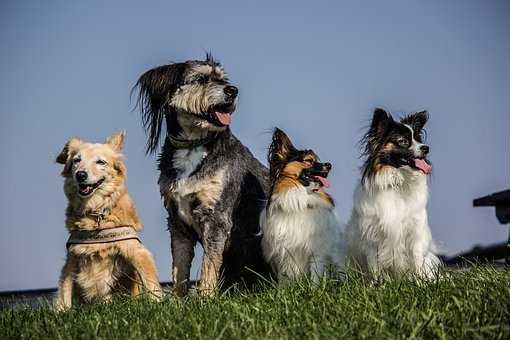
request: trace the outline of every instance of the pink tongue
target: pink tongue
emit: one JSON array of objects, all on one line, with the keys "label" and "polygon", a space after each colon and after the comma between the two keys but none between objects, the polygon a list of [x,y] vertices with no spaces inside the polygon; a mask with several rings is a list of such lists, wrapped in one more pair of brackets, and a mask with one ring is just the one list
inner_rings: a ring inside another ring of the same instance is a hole
[{"label": "pink tongue", "polygon": [[432,166],[425,161],[426,160],[416,158],[415,160],[414,158],[415,166],[415,167],[419,169],[425,173],[426,174],[427,174],[431,173],[432,169]]},{"label": "pink tongue", "polygon": [[319,176],[314,176],[315,179],[319,180],[323,187],[328,188],[330,187],[330,183],[329,182],[326,178]]},{"label": "pink tongue", "polygon": [[215,112],[215,114],[218,120],[224,125],[229,125],[231,122],[231,117],[230,113],[220,112]]},{"label": "pink tongue", "polygon": [[92,187],[88,186],[83,189],[81,189],[82,192],[86,194],[88,194],[91,190],[91,188]]}]

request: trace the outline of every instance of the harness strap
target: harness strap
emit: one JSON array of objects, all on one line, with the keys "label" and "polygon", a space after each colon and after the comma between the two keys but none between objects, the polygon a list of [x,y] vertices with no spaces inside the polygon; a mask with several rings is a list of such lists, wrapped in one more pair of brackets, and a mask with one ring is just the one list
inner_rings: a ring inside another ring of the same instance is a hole
[{"label": "harness strap", "polygon": [[119,226],[117,227],[99,230],[74,230],[70,232],[70,235],[66,244],[66,248],[69,249],[70,246],[74,244],[95,244],[108,243],[126,240],[131,239],[136,239],[141,243],[138,233],[132,226]]}]

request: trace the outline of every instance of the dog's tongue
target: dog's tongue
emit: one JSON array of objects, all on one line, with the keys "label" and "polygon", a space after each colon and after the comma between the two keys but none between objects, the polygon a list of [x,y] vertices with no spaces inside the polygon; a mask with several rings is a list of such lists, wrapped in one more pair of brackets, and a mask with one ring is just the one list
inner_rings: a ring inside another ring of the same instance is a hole
[{"label": "dog's tongue", "polygon": [[92,187],[87,185],[88,186],[82,187],[80,187],[80,192],[84,194],[88,194],[92,189]]},{"label": "dog's tongue", "polygon": [[314,176],[315,180],[316,179],[321,183],[322,187],[329,188],[330,184],[328,180],[324,177],[320,176]]},{"label": "dog's tongue", "polygon": [[224,112],[220,112],[216,111],[215,114],[219,122],[220,122],[225,126],[230,124],[231,122],[231,117],[230,113]]},{"label": "dog's tongue", "polygon": [[425,161],[424,159],[420,159],[416,158],[415,160],[414,158],[415,167],[419,169],[424,173],[426,174],[430,174],[432,170],[432,166]]}]

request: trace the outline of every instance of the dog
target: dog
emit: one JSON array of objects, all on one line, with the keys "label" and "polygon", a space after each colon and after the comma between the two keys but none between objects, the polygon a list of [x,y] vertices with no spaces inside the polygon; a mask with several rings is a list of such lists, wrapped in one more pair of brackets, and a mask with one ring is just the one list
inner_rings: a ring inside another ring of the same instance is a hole
[{"label": "dog", "polygon": [[179,296],[187,295],[189,289],[190,269],[196,243],[200,242],[204,251],[198,288],[201,294],[208,295],[217,290],[220,277],[225,287],[237,284],[241,287],[252,287],[258,280],[259,276],[267,277],[271,271],[262,256],[258,220],[268,189],[268,171],[232,133],[229,127],[237,102],[238,88],[230,84],[223,66],[207,54],[205,60],[191,60],[157,67],[146,72],[139,78],[134,88],[138,93],[138,104],[148,136],[147,153],[156,153],[164,124],[166,124],[166,136],[159,159],[159,186],[168,215],[168,226],[171,236],[171,247],[173,263],[172,274],[175,293]]},{"label": "dog", "polygon": [[342,268],[345,255],[341,237],[340,224],[334,211],[334,202],[332,197],[324,190],[330,186],[327,178],[332,166],[328,163],[322,163],[317,155],[311,150],[299,150],[295,148],[287,135],[281,130],[276,128],[273,135],[268,157],[270,168],[271,187],[269,200],[260,217],[261,230],[263,235],[262,242],[263,253],[280,282],[298,278],[304,275],[311,275],[314,282],[323,275],[332,264]]},{"label": "dog", "polygon": [[126,189],[126,168],[121,155],[125,133],[111,135],[104,144],[94,144],[85,142],[77,138],[70,139],[56,158],[56,162],[65,165],[61,175],[65,178],[64,189],[68,202],[66,213],[66,226],[70,234],[67,244],[67,258],[60,277],[55,305],[59,310],[71,307],[74,296],[81,302],[85,303],[110,301],[114,292],[126,292],[133,296],[140,295],[146,291],[151,298],[159,298],[162,292],[159,283],[156,266],[151,254],[141,243],[138,234],[142,227],[133,203]]},{"label": "dog", "polygon": [[385,110],[377,108],[374,112],[370,128],[362,140],[365,160],[361,180],[355,191],[352,215],[347,229],[349,237],[350,253],[362,270],[371,274],[376,278],[382,275],[398,275],[409,274],[431,279],[436,276],[440,263],[438,257],[434,254],[435,250],[428,222],[426,205],[428,198],[427,176],[431,173],[432,167],[427,157],[431,148],[423,142],[424,134],[424,127],[429,117],[427,111],[412,113],[397,121]]}]

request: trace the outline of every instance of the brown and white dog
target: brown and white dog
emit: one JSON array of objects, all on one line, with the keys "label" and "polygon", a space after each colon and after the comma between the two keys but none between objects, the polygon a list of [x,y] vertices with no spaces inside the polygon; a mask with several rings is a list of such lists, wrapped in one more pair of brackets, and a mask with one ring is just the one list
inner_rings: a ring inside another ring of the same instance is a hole
[{"label": "brown and white dog", "polygon": [[62,175],[65,179],[64,192],[68,199],[66,214],[66,226],[70,233],[70,237],[67,243],[67,258],[60,277],[58,294],[55,304],[56,308],[63,309],[71,307],[74,296],[84,303],[103,301],[109,301],[113,292],[124,290],[134,296],[141,294],[146,290],[149,296],[157,298],[161,293],[156,267],[152,255],[140,242],[138,234],[142,227],[133,203],[126,189],[126,169],[121,154],[125,133],[121,132],[108,138],[104,144],[87,143],[75,138],[70,139],[56,158],[57,163],[64,164]]},{"label": "brown and white dog", "polygon": [[280,282],[310,274],[314,280],[323,275],[329,266],[334,265],[339,269],[343,267],[345,255],[345,247],[342,243],[340,225],[334,210],[334,203],[332,198],[325,190],[329,185],[327,177],[331,168],[331,163],[322,163],[317,155],[311,150],[299,150],[295,148],[286,134],[278,128],[274,132],[268,159],[270,165],[271,191],[269,200],[266,207],[262,212],[260,222],[263,235],[262,242],[263,253],[266,259],[271,265]]}]

